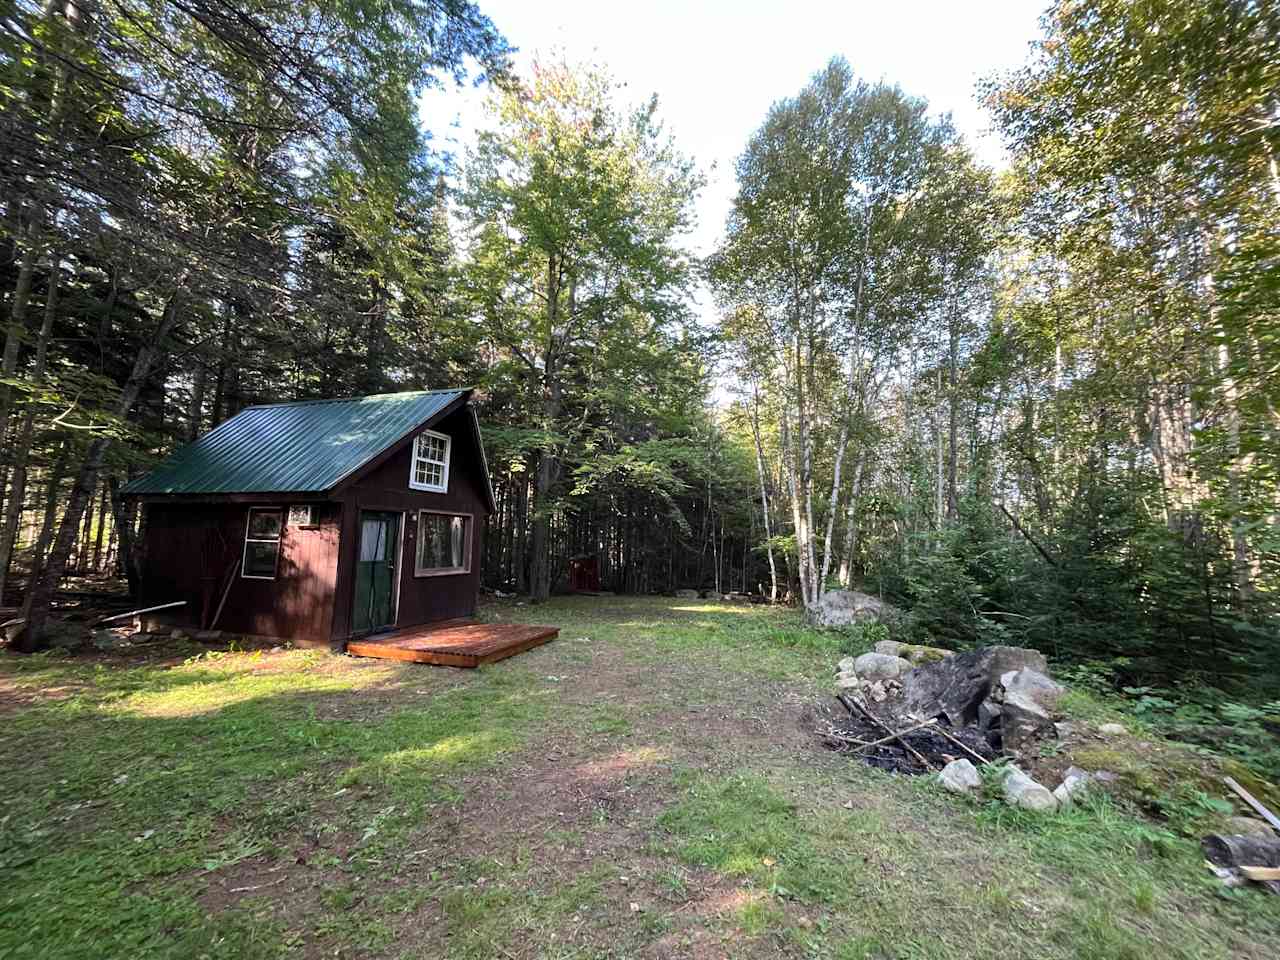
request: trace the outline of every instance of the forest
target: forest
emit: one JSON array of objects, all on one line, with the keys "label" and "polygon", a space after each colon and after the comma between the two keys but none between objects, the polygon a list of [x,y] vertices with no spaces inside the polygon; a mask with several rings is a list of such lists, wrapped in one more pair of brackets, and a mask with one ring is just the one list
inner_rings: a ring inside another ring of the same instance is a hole
[{"label": "forest", "polygon": [[[1254,711],[1276,699],[1280,547],[1280,9],[1246,0],[1064,0],[1050,8],[1024,65],[976,90],[1007,146],[1008,168],[984,167],[948,118],[894,83],[867,79],[838,55],[778,98],[739,153],[733,205],[714,255],[697,258],[686,243],[704,173],[663,127],[663,109],[597,68],[546,52],[525,72],[483,9],[463,0],[14,0],[0,16],[0,433],[0,595],[41,636],[55,592],[72,577],[136,579],[140,515],[121,485],[250,404],[457,386],[477,387],[497,504],[484,536],[484,584],[539,601],[566,589],[569,559],[596,556],[605,590],[641,594],[695,588],[812,608],[829,589],[859,588],[908,611],[894,631],[949,647],[1005,642],[1042,649],[1086,680],[1159,703],[1213,695]],[[417,106],[423,91],[470,83],[488,88],[486,125],[466,157],[443,156]],[[713,324],[692,308],[697,288],[714,296]]]}]

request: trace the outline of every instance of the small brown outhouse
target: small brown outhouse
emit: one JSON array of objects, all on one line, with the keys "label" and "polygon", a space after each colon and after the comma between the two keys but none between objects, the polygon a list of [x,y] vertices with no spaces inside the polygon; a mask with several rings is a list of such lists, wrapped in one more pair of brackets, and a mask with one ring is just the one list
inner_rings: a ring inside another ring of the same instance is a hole
[{"label": "small brown outhouse", "polygon": [[483,529],[495,504],[470,389],[413,392],[249,407],[176,453],[157,468],[124,488],[145,510],[141,549],[142,600],[146,605],[186,601],[169,619],[189,627],[287,639],[299,645],[341,646],[355,636],[473,615],[478,598]]}]

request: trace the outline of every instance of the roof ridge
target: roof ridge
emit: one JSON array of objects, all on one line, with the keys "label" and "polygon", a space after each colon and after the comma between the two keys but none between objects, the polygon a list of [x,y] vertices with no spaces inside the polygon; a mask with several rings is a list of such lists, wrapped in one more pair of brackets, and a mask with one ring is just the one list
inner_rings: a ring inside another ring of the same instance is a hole
[{"label": "roof ridge", "polygon": [[380,398],[384,398],[459,393],[473,391],[474,387],[458,387],[454,388],[441,388],[429,390],[413,390],[374,394],[351,397],[328,398],[253,404],[244,407],[241,412],[256,409],[267,409],[290,406],[313,405],[350,402]]}]

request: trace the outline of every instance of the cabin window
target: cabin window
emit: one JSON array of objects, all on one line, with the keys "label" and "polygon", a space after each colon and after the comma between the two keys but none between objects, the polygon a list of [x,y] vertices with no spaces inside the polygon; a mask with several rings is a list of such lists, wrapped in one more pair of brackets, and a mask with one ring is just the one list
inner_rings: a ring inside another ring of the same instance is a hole
[{"label": "cabin window", "polygon": [[425,510],[419,512],[418,519],[415,572],[417,576],[468,573],[470,568],[472,516],[467,514],[456,514]]},{"label": "cabin window", "polygon": [[449,461],[451,438],[446,435],[425,431],[417,436],[414,442],[409,485],[412,489],[436,492],[446,492],[448,487]]},{"label": "cabin window", "polygon": [[292,527],[309,527],[314,525],[313,513],[313,509],[312,505],[290,505],[288,515],[288,525]]},{"label": "cabin window", "polygon": [[250,508],[248,513],[244,551],[242,563],[242,577],[257,579],[274,579],[277,574],[283,519],[283,512],[280,507],[266,508]]}]

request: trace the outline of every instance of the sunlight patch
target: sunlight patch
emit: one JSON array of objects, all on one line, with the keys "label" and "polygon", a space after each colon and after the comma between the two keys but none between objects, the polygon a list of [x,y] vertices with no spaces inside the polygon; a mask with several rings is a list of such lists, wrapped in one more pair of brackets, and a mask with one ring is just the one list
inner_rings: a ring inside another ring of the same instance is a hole
[{"label": "sunlight patch", "polygon": [[445,737],[427,746],[395,750],[351,769],[340,779],[343,786],[378,782],[382,783],[424,776],[437,770],[486,760],[512,746],[512,737],[504,731],[482,731]]},{"label": "sunlight patch", "polygon": [[575,772],[578,777],[584,779],[610,779],[620,776],[633,769],[647,767],[659,762],[669,760],[671,756],[669,751],[651,746],[644,746],[632,749],[620,751],[607,757],[582,764],[577,767]]},{"label": "sunlight patch", "polygon": [[231,706],[284,696],[327,694],[349,692],[370,685],[378,678],[289,673],[236,673],[229,675],[219,675],[204,671],[195,676],[175,670],[164,682],[168,689],[135,693],[103,708],[116,714],[162,718],[192,717],[211,714]]}]

